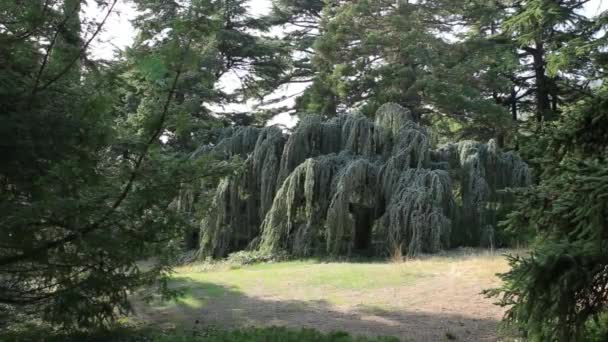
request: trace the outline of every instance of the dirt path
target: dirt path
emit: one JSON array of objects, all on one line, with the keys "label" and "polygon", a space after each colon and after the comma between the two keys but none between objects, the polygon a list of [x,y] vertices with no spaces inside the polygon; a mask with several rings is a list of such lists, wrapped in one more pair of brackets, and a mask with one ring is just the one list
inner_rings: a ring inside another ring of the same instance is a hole
[{"label": "dirt path", "polygon": [[395,336],[405,341],[498,341],[498,324],[504,311],[480,294],[482,290],[495,287],[498,283],[493,271],[503,271],[506,266],[505,260],[489,263],[477,258],[464,258],[448,265],[440,274],[423,277],[410,284],[373,289],[340,291],[342,301],[337,305],[321,287],[317,300],[310,300],[310,293],[302,293],[295,288],[293,292],[279,292],[259,286],[253,286],[243,292],[225,287],[220,295],[205,300],[205,305],[199,308],[185,307],[156,310],[137,304],[136,309],[143,319],[163,324],[210,325],[225,327],[256,326],[273,326],[308,327],[326,331],[343,330],[355,335],[386,335]]}]

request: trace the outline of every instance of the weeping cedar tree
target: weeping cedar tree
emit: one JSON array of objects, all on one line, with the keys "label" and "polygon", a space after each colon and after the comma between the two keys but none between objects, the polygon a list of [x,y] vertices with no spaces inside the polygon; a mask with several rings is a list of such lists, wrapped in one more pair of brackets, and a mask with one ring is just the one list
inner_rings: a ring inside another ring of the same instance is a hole
[{"label": "weeping cedar tree", "polygon": [[[319,116],[306,116],[291,135],[285,136],[279,128],[234,127],[225,130],[217,144],[201,147],[194,156],[217,155],[228,159],[238,155],[246,161],[240,173],[223,179],[216,189],[211,207],[202,216],[199,253],[201,257],[223,257],[232,252],[247,249],[256,249],[263,255],[289,254],[295,256],[328,255],[345,256],[360,252],[386,256],[387,252],[413,256],[425,252],[436,252],[453,244],[486,245],[494,243],[497,210],[508,204],[498,191],[507,187],[527,186],[531,181],[528,166],[513,153],[500,151],[494,140],[484,144],[468,140],[434,149],[428,130],[414,121],[411,112],[396,104],[388,103],[379,109],[374,121],[361,114],[342,115],[325,121]],[[180,208],[191,211],[196,205],[198,193],[210,190],[205,183],[183,192],[180,197]]]},{"label": "weeping cedar tree", "polygon": [[[187,223],[178,212],[169,210],[181,184],[194,174],[203,178],[226,174],[229,167],[204,160],[192,161],[187,155],[160,143],[159,138],[176,112],[186,111],[181,91],[188,86],[186,73],[200,64],[190,47],[196,43],[196,34],[184,27],[175,26],[171,43],[148,51],[149,60],[138,63],[104,63],[91,59],[87,49],[111,14],[117,1],[96,1],[103,14],[96,24],[79,18],[82,1],[48,1],[4,2],[0,5],[0,117],[1,155],[0,174],[0,329],[13,320],[30,321],[34,315],[65,329],[84,329],[108,324],[120,314],[130,310],[126,292],[143,285],[156,286],[164,294],[171,294],[166,285],[169,268],[170,242],[179,239]],[[128,83],[140,91],[139,103],[131,103],[125,95]],[[152,258],[153,264],[143,270],[137,262]],[[84,27],[92,27],[86,41],[80,38]]]},{"label": "weeping cedar tree", "polygon": [[[606,221],[608,214],[608,163],[608,138],[605,131],[608,126],[608,87],[604,84],[594,96],[570,107],[564,113],[563,118],[542,136],[548,146],[541,164],[543,168],[540,184],[517,193],[517,205],[507,222],[510,229],[517,231],[531,229],[538,233],[538,240],[533,247],[531,255],[510,258],[512,270],[502,275],[503,287],[489,293],[500,296],[501,304],[508,306],[507,321],[523,328],[533,341],[557,340],[562,341],[580,341],[587,337],[596,320],[603,319],[605,323],[608,306],[608,225]],[[606,340],[608,334],[605,328],[602,336],[598,340]]]}]

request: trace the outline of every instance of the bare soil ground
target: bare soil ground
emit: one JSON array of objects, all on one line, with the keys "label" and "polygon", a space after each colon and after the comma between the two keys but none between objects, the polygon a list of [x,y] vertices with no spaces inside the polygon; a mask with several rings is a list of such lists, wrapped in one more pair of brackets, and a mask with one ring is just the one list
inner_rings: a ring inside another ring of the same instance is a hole
[{"label": "bare soil ground", "polygon": [[447,255],[400,263],[324,263],[314,262],[280,263],[268,266],[256,266],[233,270],[218,270],[199,272],[194,268],[181,269],[177,274],[175,285],[185,290],[186,295],[178,302],[145,304],[135,299],[134,303],[139,319],[163,326],[218,326],[226,328],[248,326],[271,326],[308,327],[326,331],[342,330],[352,334],[373,336],[384,335],[394,336],[406,341],[500,341],[499,323],[504,311],[480,293],[485,289],[496,287],[500,283],[494,273],[507,271],[508,267],[503,255],[505,251],[493,253],[469,250],[451,253]]}]

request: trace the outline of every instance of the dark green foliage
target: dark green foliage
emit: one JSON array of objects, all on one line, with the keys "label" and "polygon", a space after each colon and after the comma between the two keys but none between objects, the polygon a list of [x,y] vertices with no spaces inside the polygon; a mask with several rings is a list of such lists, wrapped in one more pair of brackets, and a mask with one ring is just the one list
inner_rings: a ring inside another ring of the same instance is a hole
[{"label": "dark green foliage", "polygon": [[[215,83],[231,66],[213,62],[218,55],[215,43],[197,33],[224,25],[231,16],[215,22],[184,22],[194,18],[170,17],[170,7],[160,6],[169,12],[153,11],[166,18],[161,29],[170,28],[170,35],[153,45],[144,44],[145,40],[159,38],[152,19],[142,23],[140,40],[121,62],[103,63],[89,58],[87,47],[106,21],[91,23],[79,17],[81,1],[30,1],[20,5],[4,1],[0,6],[0,61],[0,131],[2,135],[0,173],[0,303],[4,314],[0,318],[2,326],[17,320],[40,318],[64,329],[79,330],[108,325],[120,315],[129,312],[128,291],[144,285],[158,288],[163,295],[172,295],[166,285],[175,246],[190,226],[190,220],[174,208],[182,184],[201,179],[211,182],[233,170],[231,163],[217,163],[211,158],[190,159],[192,141],[209,141],[203,129],[219,125],[200,108],[203,101],[221,102],[222,96],[214,91]],[[111,15],[115,1],[96,1],[104,17]],[[81,40],[82,29],[93,27],[85,42]],[[254,52],[267,56],[270,52],[258,45]],[[220,10],[206,3],[199,3],[202,9]],[[231,56],[244,58],[248,52],[231,52]],[[263,66],[254,63],[252,71],[262,72]],[[162,137],[169,139],[170,143],[161,143]],[[190,134],[196,127],[201,134]],[[230,35],[223,43],[234,40]]]},{"label": "dark green foliage", "polygon": [[365,1],[348,2],[338,1],[326,1],[321,12],[315,2],[294,2],[288,6],[277,0],[277,8],[287,8],[282,13],[301,26],[298,20],[306,19],[306,30],[298,30],[299,34],[287,36],[294,46],[306,46],[306,67],[294,67],[295,81],[312,81],[311,86],[296,100],[296,107],[300,113],[312,113],[332,116],[353,108],[360,108],[364,114],[372,116],[381,105],[387,102],[395,102],[413,111],[415,115],[435,124],[449,118],[455,119],[467,128],[463,134],[484,139],[495,137],[504,138],[512,129],[510,116],[505,107],[492,98],[489,86],[500,82],[495,72],[478,72],[487,68],[486,61],[502,53],[504,48],[491,44],[482,45],[467,41],[455,42],[439,35],[453,31],[451,21],[461,9],[448,2],[435,1],[399,2],[393,0]]},{"label": "dark green foliage", "polygon": [[399,103],[435,125],[456,121],[461,128],[456,132],[440,130],[442,134],[457,134],[456,138],[471,137],[486,139],[497,138],[500,146],[516,142],[517,124],[534,114],[538,122],[556,119],[562,108],[590,91],[589,85],[600,76],[593,60],[603,55],[597,47],[601,42],[602,17],[592,19],[581,15],[585,0],[554,1],[544,0],[517,1],[501,0],[488,1],[470,0],[457,2],[444,0],[400,1],[391,0],[371,1],[279,1],[275,2],[274,23],[295,23],[294,32],[286,37],[302,62],[292,65],[293,74],[291,80],[313,82],[296,101],[296,108],[302,113],[313,113],[331,116],[353,107],[360,107],[365,114],[372,115],[381,104],[389,101]]},{"label": "dark green foliage", "polygon": [[500,294],[501,304],[509,306],[507,321],[522,327],[530,339],[539,341],[552,340],[569,341],[580,340],[587,335],[585,328],[594,325],[593,320],[602,318],[608,307],[608,226],[605,221],[608,214],[608,172],[607,155],[608,137],[605,132],[608,122],[608,90],[604,85],[594,96],[571,107],[555,126],[547,129],[542,137],[547,147],[540,164],[543,168],[540,184],[517,194],[516,210],[509,216],[508,225],[514,231],[532,229],[539,235],[530,255],[510,258],[512,270],[501,276],[505,283],[501,289],[493,294]]},{"label": "dark green foliage", "polygon": [[251,265],[260,263],[275,262],[284,260],[288,260],[288,255],[274,255],[257,251],[240,251],[231,254],[227,256],[226,262],[233,267],[238,267],[247,265]]},{"label": "dark green foliage", "polygon": [[[185,6],[175,1],[134,0],[140,13],[134,22],[140,31],[133,48],[129,52],[135,62],[140,62],[149,57],[150,52],[162,48],[178,53],[179,49],[172,47],[177,41],[179,35],[191,38],[189,61],[192,63],[183,75],[184,83],[188,88],[181,91],[178,101],[190,104],[182,114],[195,117],[188,120],[183,119],[169,125],[168,129],[177,135],[176,143],[185,143],[194,132],[199,132],[207,126],[214,106],[222,106],[236,103],[244,103],[250,98],[259,99],[273,91],[282,80],[289,62],[289,50],[285,44],[278,40],[266,37],[265,33],[269,27],[267,22],[253,18],[247,11],[246,0],[223,0],[219,1],[203,0],[191,1]],[[258,123],[252,113],[227,113],[223,119],[224,123],[235,123],[245,125]],[[239,83],[234,91],[226,91],[215,83],[224,78]]]},{"label": "dark green foliage", "polygon": [[[156,68],[164,67],[164,72],[155,74],[154,86],[144,82],[154,105],[139,122],[129,125],[119,93],[125,79],[121,66],[101,64],[87,59],[86,48],[90,40],[80,41],[81,27],[91,24],[79,18],[80,1],[32,1],[17,7],[5,1],[0,8],[3,22],[9,23],[10,30],[0,31],[0,55],[6,62],[0,72],[1,125],[0,212],[2,219],[0,234],[0,302],[3,308],[25,316],[8,316],[4,320],[42,318],[64,329],[83,329],[107,324],[130,308],[127,298],[127,291],[142,285],[157,286],[167,295],[165,283],[169,271],[167,242],[180,237],[185,222],[179,213],[168,210],[182,180],[199,170],[202,162],[190,163],[186,155],[170,151],[158,141],[166,120],[174,111],[172,104],[180,77],[183,57],[170,64],[161,59]],[[100,3],[103,13],[111,13],[114,0]],[[139,262],[154,257],[151,267],[141,268]]]},{"label": "dark green foliage", "polygon": [[596,28],[590,18],[583,16],[581,12],[586,0],[529,0],[513,4],[513,13],[506,17],[502,25],[502,35],[519,48],[520,67],[513,81],[529,93],[530,97],[521,99],[528,102],[528,109],[534,113],[537,122],[555,119],[561,111],[562,106],[574,101],[589,90],[588,83],[576,81],[582,79],[589,81],[597,79],[598,75],[595,68],[589,68],[590,55],[578,53],[573,61],[571,52],[576,49],[577,42],[593,42]]},{"label": "dark green foliage", "polygon": [[319,34],[318,30],[322,14],[323,9],[326,3],[324,0],[272,0],[273,7],[271,12],[265,19],[271,26],[278,26],[289,29],[285,30],[283,40],[289,46],[291,51],[290,70],[281,81],[286,82],[297,82],[299,83],[312,81],[315,71],[312,61],[313,57],[313,46]]},{"label": "dark green foliage", "polygon": [[608,340],[608,313],[603,313],[596,319],[588,321],[585,328],[585,334],[584,341],[593,342],[600,342]]}]

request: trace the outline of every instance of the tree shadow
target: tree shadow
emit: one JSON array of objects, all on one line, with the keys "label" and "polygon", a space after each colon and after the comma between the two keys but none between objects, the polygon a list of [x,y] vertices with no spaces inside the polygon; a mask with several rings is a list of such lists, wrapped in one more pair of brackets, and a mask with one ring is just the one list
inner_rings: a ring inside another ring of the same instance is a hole
[{"label": "tree shadow", "polygon": [[378,336],[393,336],[405,341],[499,341],[499,322],[494,319],[482,319],[452,314],[420,312],[394,309],[370,305],[360,305],[348,310],[341,310],[326,300],[301,301],[267,297],[257,297],[246,294],[236,288],[184,278],[180,278],[172,284],[183,291],[184,296],[176,301],[144,303],[135,299],[133,304],[136,316],[139,320],[166,328],[178,327],[192,329],[202,329],[208,327],[234,328],[256,326],[283,326],[293,328],[313,328],[324,332],[345,331],[353,335]]}]

